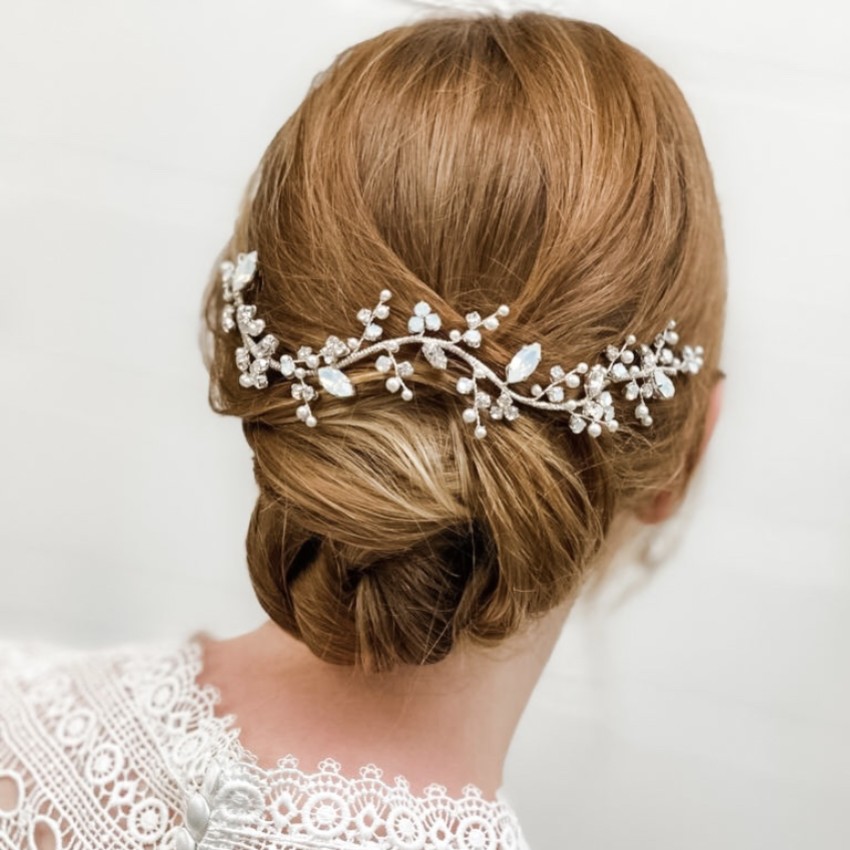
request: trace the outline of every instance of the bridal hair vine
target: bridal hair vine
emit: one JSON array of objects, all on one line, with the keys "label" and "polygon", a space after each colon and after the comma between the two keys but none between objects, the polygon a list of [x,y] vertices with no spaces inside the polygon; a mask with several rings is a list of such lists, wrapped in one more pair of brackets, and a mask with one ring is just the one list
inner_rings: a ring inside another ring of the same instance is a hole
[{"label": "bridal hair vine", "polygon": [[[343,370],[359,360],[375,356],[374,368],[386,375],[385,388],[408,402],[414,393],[404,381],[414,373],[412,361],[396,357],[403,345],[418,345],[429,364],[438,369],[447,369],[449,353],[470,366],[470,375],[457,378],[456,391],[471,400],[461,417],[474,427],[475,436],[482,439],[488,432],[481,419],[486,410],[491,420],[515,420],[520,414],[519,405],[569,413],[569,428],[576,434],[586,431],[593,438],[618,429],[612,389],[621,384],[624,400],[635,403],[634,414],[644,427],[653,424],[647,401],[671,399],[675,392],[674,379],[681,374],[696,374],[703,365],[703,347],[684,345],[679,355],[673,351],[679,340],[673,320],[655,338],[652,345],[638,344],[634,335],[629,335],[622,346],[608,345],[603,362],[592,365],[583,362],[568,371],[558,364],[549,369],[549,384],[534,383],[526,396],[513,387],[531,377],[539,365],[542,353],[539,341],[521,346],[500,375],[469,351],[480,346],[483,331],[494,331],[510,310],[505,304],[484,318],[477,312],[466,313],[466,329],[450,329],[448,337],[435,335],[443,321],[425,300],[415,303],[407,324],[408,335],[383,340],[380,322],[389,316],[390,290],[381,290],[376,307],[359,309],[357,319],[365,327],[360,335],[343,340],[331,334],[318,351],[302,345],[296,353],[276,355],[279,339],[266,331],[265,320],[256,316],[256,306],[244,302],[243,291],[255,278],[258,251],[239,254],[235,263],[226,259],[220,266],[224,303],[220,322],[227,333],[237,328],[243,341],[234,353],[241,387],[262,389],[268,386],[268,371],[273,369],[292,381],[291,394],[298,402],[296,417],[312,428],[318,423],[311,406],[322,389],[335,397],[352,397],[356,390]],[[568,391],[581,391],[568,399]],[[314,375],[319,385],[308,382]]]}]

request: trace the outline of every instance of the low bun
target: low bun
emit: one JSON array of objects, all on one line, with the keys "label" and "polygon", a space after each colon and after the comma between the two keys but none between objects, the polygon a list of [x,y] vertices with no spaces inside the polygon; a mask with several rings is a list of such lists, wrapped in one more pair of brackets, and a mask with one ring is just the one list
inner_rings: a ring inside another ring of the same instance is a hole
[{"label": "low bun", "polygon": [[482,441],[460,417],[466,402],[454,389],[463,365],[438,370],[413,353],[412,401],[386,391],[383,375],[365,365],[346,371],[357,391],[348,399],[323,395],[316,407],[317,428],[298,421],[288,383],[272,372],[266,390],[240,387],[232,337],[218,326],[223,304],[217,275],[212,276],[203,302],[212,409],[241,418],[253,455],[259,495],[247,533],[248,565],[257,596],[271,618],[325,660],[374,670],[439,661],[461,643],[496,644],[577,592],[617,515],[639,509],[661,491],[683,491],[695,465],[721,342],[725,299],[725,260],[718,204],[699,132],[681,93],[665,72],[600,26],[532,11],[514,15],[432,19],[387,31],[344,52],[320,77],[265,151],[223,256],[257,249],[261,268],[250,298],[286,351],[350,335],[354,315],[384,288],[393,291],[391,315],[382,324],[387,337],[406,333],[406,308],[425,299],[449,327],[461,327],[467,310],[492,311],[507,302],[511,314],[483,340],[478,357],[503,367],[522,344],[539,341],[548,364],[587,361],[630,332],[648,340],[671,318],[706,351],[706,367],[660,408],[650,433],[632,421],[597,440],[571,433],[566,418],[526,408],[514,422],[493,422]]},{"label": "low bun", "polygon": [[[249,570],[259,599],[269,616],[326,661],[374,670],[439,661],[465,638],[481,644],[497,643],[516,630],[532,615],[546,611],[573,586],[584,553],[563,546],[589,536],[563,533],[566,523],[590,529],[593,515],[589,502],[574,504],[576,490],[565,485],[562,459],[547,458],[546,445],[533,452],[535,463],[516,463],[517,454],[539,438],[534,429],[508,429],[484,448],[470,445],[468,430],[460,417],[432,411],[433,401],[418,394],[409,404],[387,396],[362,397],[334,415],[326,408],[321,427],[280,429],[255,422],[244,428],[254,452],[255,472],[261,491],[247,536]],[[528,493],[548,493],[545,507],[529,503]]]}]

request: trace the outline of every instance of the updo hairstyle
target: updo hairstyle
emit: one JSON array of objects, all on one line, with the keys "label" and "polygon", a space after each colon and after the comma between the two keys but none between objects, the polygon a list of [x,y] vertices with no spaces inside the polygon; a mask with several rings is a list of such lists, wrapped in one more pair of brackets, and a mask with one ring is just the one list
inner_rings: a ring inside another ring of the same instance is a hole
[{"label": "updo hairstyle", "polygon": [[460,415],[467,402],[454,388],[461,367],[436,370],[417,352],[409,403],[383,388],[384,377],[366,361],[347,371],[357,395],[340,400],[324,394],[316,406],[317,428],[296,420],[297,402],[277,372],[265,390],[240,387],[233,354],[239,338],[220,330],[221,297],[217,261],[204,300],[211,406],[220,413],[239,417],[251,448],[259,494],[247,532],[247,558],[254,589],[268,616],[324,660],[374,671],[438,662],[464,641],[493,646],[577,592],[617,515],[641,510],[662,490],[682,494],[696,464],[721,343],[725,296],[725,260],[718,201],[698,128],[679,88],[661,68],[601,26],[536,12],[429,19],[392,29],[346,50],[315,80],[304,100],[272,139],[247,190],[232,237],[218,259],[257,249],[260,273],[249,298],[286,351],[352,335],[357,309],[374,305],[383,288],[393,291],[384,336],[404,335],[411,306],[425,299],[449,327],[463,327],[465,313],[476,308],[483,316],[507,302],[511,313],[483,342],[477,356],[502,367],[523,343],[541,342],[542,366],[592,361],[629,332],[647,342],[674,317],[684,339],[706,347],[706,367],[678,383],[675,397],[654,407],[654,424],[647,430],[623,409],[620,430],[596,439],[570,432],[566,417],[524,407],[515,422],[493,422],[479,441]]}]

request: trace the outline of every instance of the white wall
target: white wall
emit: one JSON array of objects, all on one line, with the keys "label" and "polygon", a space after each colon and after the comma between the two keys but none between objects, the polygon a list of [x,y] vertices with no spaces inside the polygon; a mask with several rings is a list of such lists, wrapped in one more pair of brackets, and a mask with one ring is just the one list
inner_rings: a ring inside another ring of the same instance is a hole
[{"label": "white wall", "polygon": [[[616,606],[622,588],[612,584],[598,604],[577,609],[523,719],[508,762],[505,790],[523,819],[534,849],[848,848],[850,576],[848,400],[850,109],[847,6],[838,2],[610,2],[550,3],[565,14],[599,21],[671,71],[695,110],[714,167],[725,218],[731,279],[725,412],[699,486],[689,503],[687,535],[650,582]],[[424,13],[413,0],[313,0],[304,6],[270,0],[64,3],[28,0],[0,11],[0,234],[4,278],[0,320],[0,554],[0,634],[95,644],[186,633],[202,625],[223,636],[251,627],[260,619],[244,570],[242,542],[254,492],[248,453],[237,422],[214,417],[206,407],[206,381],[195,339],[200,291],[215,253],[226,237],[242,186],[269,138],[301,99],[311,78],[349,44]],[[619,582],[640,580],[636,569]]]}]

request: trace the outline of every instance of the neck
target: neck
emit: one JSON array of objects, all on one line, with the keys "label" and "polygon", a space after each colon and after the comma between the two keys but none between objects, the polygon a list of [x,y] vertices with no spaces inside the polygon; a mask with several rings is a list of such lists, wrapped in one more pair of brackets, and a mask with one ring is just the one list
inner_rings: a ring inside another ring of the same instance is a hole
[{"label": "neck", "polygon": [[242,744],[256,755],[261,766],[270,767],[287,751],[299,757],[302,768],[313,768],[325,755],[337,758],[347,774],[370,761],[383,768],[387,781],[402,773],[417,794],[431,781],[445,785],[449,794],[459,796],[464,784],[475,783],[489,800],[501,786],[504,761],[520,717],[554,647],[571,604],[565,602],[495,648],[460,647],[439,663],[368,674],[350,667],[330,664],[314,656],[307,647],[270,621],[240,637],[219,641],[202,637],[205,658],[201,682],[216,685],[222,694],[219,712],[236,715]]}]

